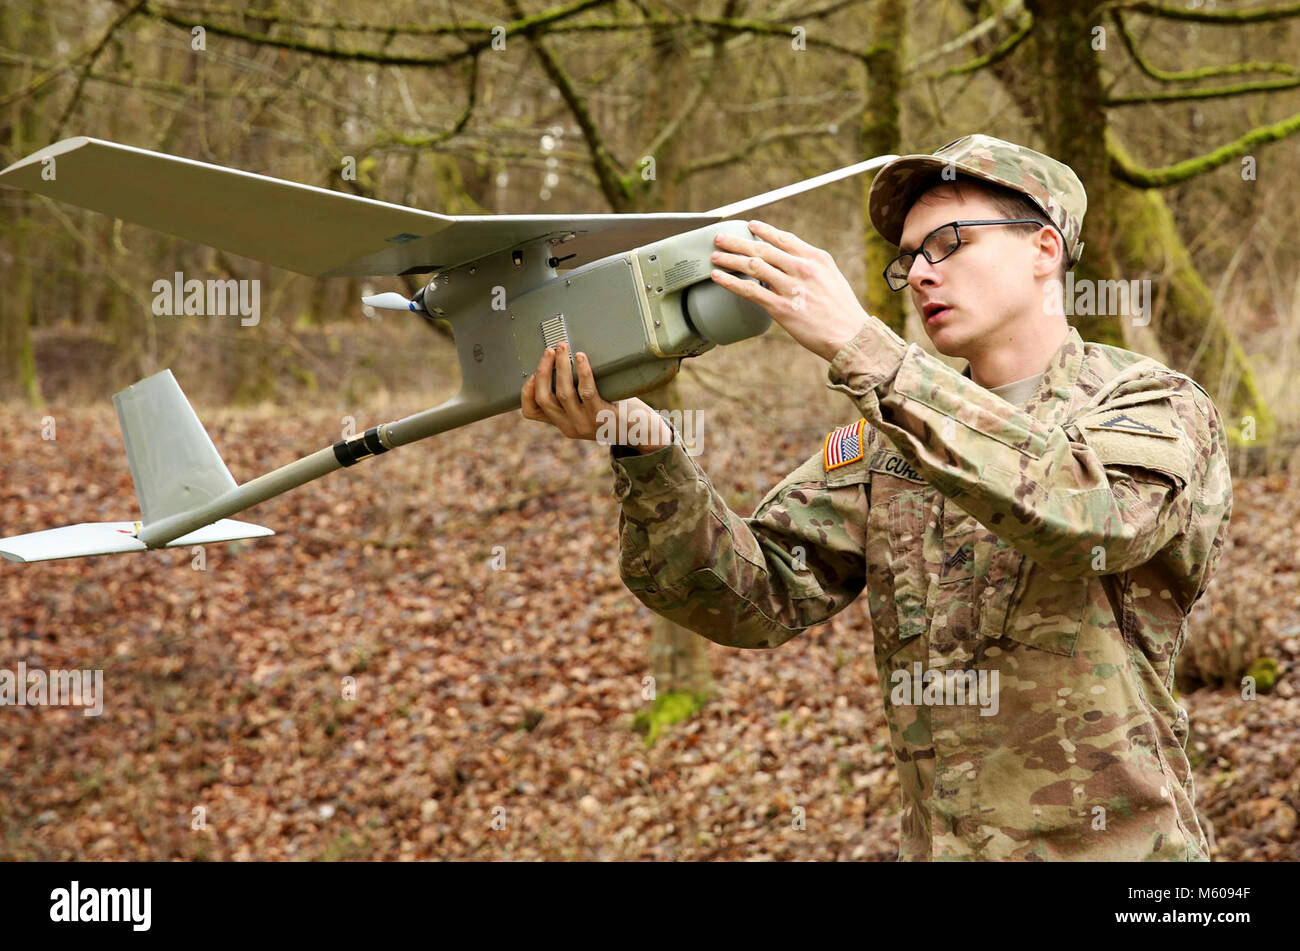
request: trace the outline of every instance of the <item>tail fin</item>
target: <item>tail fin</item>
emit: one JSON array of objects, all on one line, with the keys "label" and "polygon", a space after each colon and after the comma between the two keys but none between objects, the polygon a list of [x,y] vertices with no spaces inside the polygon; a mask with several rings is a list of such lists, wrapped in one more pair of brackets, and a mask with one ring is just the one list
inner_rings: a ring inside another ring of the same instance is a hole
[{"label": "tail fin", "polygon": [[[19,562],[41,561],[82,556],[147,550],[147,546],[136,537],[143,525],[197,508],[235,489],[237,485],[170,371],[166,369],[115,394],[114,401],[142,514],[142,522],[85,523],[0,539],[0,557]],[[221,519],[167,543],[166,547],[181,547],[272,535],[271,529],[231,519]]]},{"label": "tail fin", "polygon": [[143,518],[145,524],[198,507],[236,488],[236,483],[172,374],[169,368],[124,389],[113,397]]}]

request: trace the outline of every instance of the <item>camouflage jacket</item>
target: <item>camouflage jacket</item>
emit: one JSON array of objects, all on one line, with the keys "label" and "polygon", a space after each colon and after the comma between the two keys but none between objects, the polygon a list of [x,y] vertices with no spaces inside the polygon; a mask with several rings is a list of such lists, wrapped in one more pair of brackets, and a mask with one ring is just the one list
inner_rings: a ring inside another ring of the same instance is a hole
[{"label": "camouflage jacket", "polygon": [[828,464],[823,448],[770,490],[749,519],[730,511],[692,457],[676,444],[642,456],[614,449],[615,496],[620,502],[620,575],[646,606],[724,646],[771,649],[832,616],[866,590],[876,662],[902,793],[900,856],[904,860],[973,859],[1208,860],[1207,843],[1195,811],[1186,712],[1172,696],[1175,657],[1186,639],[1188,613],[1205,588],[1223,545],[1233,502],[1225,436],[1213,401],[1191,379],[1130,351],[1083,341],[1072,327],[1024,408],[1020,410],[872,320],[829,364],[829,387],[849,394],[863,415],[860,450]]}]

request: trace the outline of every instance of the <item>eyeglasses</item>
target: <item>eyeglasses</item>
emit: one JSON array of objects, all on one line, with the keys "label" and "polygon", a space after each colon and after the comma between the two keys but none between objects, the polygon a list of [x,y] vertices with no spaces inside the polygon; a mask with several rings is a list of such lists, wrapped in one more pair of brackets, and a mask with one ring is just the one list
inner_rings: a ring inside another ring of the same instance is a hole
[{"label": "eyeglasses", "polygon": [[883,274],[891,290],[898,291],[907,286],[909,274],[918,252],[932,265],[944,260],[958,249],[963,243],[960,231],[962,227],[987,225],[1032,224],[1042,227],[1050,226],[1037,219],[1022,218],[1018,219],[994,219],[954,221],[936,228],[925,237],[918,251],[904,252],[893,259],[884,270]]}]

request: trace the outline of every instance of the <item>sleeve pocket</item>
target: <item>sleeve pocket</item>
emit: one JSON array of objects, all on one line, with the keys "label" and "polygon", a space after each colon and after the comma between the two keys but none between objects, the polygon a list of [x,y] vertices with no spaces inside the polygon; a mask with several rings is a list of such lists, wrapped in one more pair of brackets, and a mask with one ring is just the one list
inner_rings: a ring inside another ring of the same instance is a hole
[{"label": "sleeve pocket", "polygon": [[1191,459],[1187,438],[1176,422],[1177,414],[1168,400],[1158,403],[1129,406],[1093,414],[1075,424],[1083,441],[1095,452],[1103,466],[1124,466],[1154,472],[1173,480],[1180,488],[1186,486],[1191,476]]}]

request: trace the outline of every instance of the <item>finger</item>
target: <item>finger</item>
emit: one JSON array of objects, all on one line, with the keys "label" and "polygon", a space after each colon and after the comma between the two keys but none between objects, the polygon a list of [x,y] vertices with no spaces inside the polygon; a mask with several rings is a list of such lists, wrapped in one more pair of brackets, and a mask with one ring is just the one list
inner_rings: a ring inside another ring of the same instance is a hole
[{"label": "finger", "polygon": [[796,235],[790,232],[780,230],[762,221],[753,220],[746,223],[753,234],[781,250],[789,253],[797,257],[808,257],[823,253],[822,250],[804,241]]},{"label": "finger", "polygon": [[561,342],[557,346],[556,394],[570,424],[580,433],[584,432],[587,424],[583,409],[578,402],[571,362],[569,358],[570,350],[566,343]]},{"label": "finger", "polygon": [[716,269],[710,273],[711,279],[726,289],[761,306],[772,315],[785,314],[786,308],[785,299],[754,281],[743,279]]},{"label": "finger", "polygon": [[[543,355],[536,378],[537,382],[534,387],[534,396],[547,420],[569,438],[580,438],[581,428],[575,426],[574,421],[565,406],[561,405],[552,389],[551,378],[551,369],[556,364],[558,356],[553,349],[549,348]],[[556,368],[556,377],[560,375],[560,369]],[[560,362],[568,363],[566,359]]]},{"label": "finger", "polygon": [[554,365],[554,358],[553,351],[549,348],[544,350],[538,365],[535,375],[534,397],[539,407],[551,417],[550,410],[558,408],[552,389],[552,369]]},{"label": "finger", "polygon": [[521,412],[524,418],[536,421],[549,422],[545,414],[538,405],[535,396],[535,387],[536,373],[527,379],[521,389]]},{"label": "finger", "polygon": [[[521,412],[524,418],[552,425],[564,432],[563,428],[553,416],[558,414],[548,413],[545,408],[539,405],[536,394],[536,376],[534,375],[526,381],[521,392]],[[570,435],[567,431],[564,435]]]},{"label": "finger", "polygon": [[568,347],[562,342],[556,345],[555,362],[555,392],[562,405],[573,404],[576,393],[573,383],[572,370]]},{"label": "finger", "polygon": [[799,258],[765,241],[740,238],[721,231],[715,238],[715,245],[722,251],[759,258],[790,275],[798,274]]},{"label": "finger", "polygon": [[716,251],[710,256],[714,266],[728,269],[755,277],[773,287],[778,293],[789,296],[795,285],[795,280],[792,275],[779,269],[760,257],[735,254],[727,252]]},{"label": "finger", "polygon": [[553,359],[553,351],[549,348],[545,348],[542,353],[536,371],[536,375],[538,379],[542,379],[544,372],[551,366]]},{"label": "finger", "polygon": [[578,368],[578,394],[582,401],[596,409],[604,408],[610,405],[600,397],[589,360],[584,352],[578,352],[575,356]]}]

